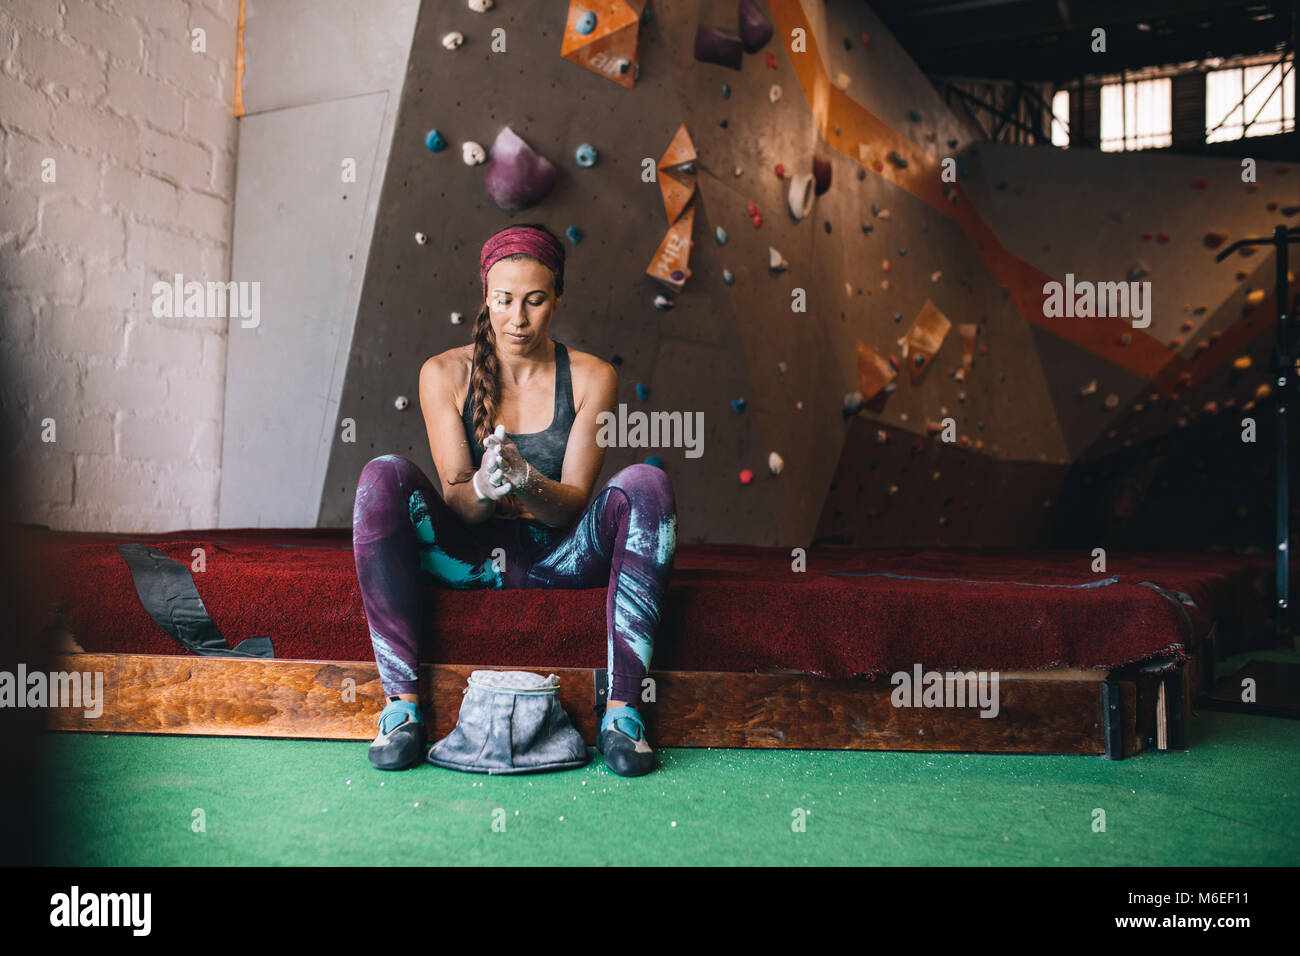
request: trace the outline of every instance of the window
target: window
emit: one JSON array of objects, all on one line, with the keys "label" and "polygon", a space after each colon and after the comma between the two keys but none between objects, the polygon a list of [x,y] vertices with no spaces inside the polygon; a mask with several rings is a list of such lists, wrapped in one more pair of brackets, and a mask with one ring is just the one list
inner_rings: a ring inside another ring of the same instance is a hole
[{"label": "window", "polygon": [[1069,117],[1070,95],[1068,90],[1060,90],[1054,94],[1051,105],[1053,117],[1051,127],[1051,141],[1054,146],[1068,148],[1069,144]]},{"label": "window", "polygon": [[1172,145],[1171,102],[1171,79],[1163,78],[1102,85],[1100,93],[1101,150],[1106,151],[1138,150]]},{"label": "window", "polygon": [[1236,140],[1245,137],[1274,135],[1295,130],[1295,62],[1292,58],[1275,64],[1260,64],[1213,71],[1206,73],[1206,143]]}]

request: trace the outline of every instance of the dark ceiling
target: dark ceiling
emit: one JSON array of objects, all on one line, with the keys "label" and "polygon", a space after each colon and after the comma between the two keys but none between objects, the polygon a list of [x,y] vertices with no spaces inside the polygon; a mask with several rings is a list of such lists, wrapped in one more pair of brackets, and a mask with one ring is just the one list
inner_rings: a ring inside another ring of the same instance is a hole
[{"label": "dark ceiling", "polygon": [[[871,0],[869,5],[927,74],[1010,80],[1061,81],[1152,66],[1164,66],[1209,58],[1293,50],[1299,0],[1128,0]],[[1106,53],[1092,53],[1092,30],[1098,26],[1106,29]]]}]

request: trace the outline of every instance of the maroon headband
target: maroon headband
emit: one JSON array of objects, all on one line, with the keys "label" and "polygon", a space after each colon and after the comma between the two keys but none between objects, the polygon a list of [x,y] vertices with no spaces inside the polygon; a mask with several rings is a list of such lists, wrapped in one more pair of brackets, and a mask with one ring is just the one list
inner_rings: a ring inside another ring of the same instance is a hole
[{"label": "maroon headband", "polygon": [[515,254],[525,254],[539,261],[558,277],[562,276],[565,256],[563,247],[549,234],[535,228],[524,226],[516,226],[505,229],[488,239],[481,250],[480,267],[484,299],[486,300],[486,274],[497,261]]}]

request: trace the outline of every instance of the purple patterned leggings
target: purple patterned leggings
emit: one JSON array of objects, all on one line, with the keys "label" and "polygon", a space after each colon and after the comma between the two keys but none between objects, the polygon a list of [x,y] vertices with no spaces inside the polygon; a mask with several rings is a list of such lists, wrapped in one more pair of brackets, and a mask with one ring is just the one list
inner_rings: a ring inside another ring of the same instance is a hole
[{"label": "purple patterned leggings", "polygon": [[[479,525],[466,524],[444,501],[425,474],[404,456],[384,455],[371,460],[362,471],[354,503],[353,542],[356,570],[384,694],[417,693],[418,646],[423,605],[423,574],[430,574],[441,585],[457,589],[550,587],[576,589],[608,585],[607,612],[609,699],[635,702],[640,696],[675,552],[676,534],[675,501],[665,471],[647,464],[633,464],[614,475],[571,527],[553,528],[531,520],[493,518]],[[492,551],[502,547],[505,562],[494,562]]]}]

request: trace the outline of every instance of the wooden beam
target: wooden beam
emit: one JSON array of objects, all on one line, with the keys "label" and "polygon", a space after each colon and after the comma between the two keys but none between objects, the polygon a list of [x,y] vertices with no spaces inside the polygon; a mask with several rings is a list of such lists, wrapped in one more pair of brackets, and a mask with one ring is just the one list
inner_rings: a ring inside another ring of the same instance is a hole
[{"label": "wooden beam", "polygon": [[[1106,751],[1099,702],[1104,671],[1009,672],[999,676],[998,714],[986,719],[974,708],[916,708],[892,706],[889,680],[828,680],[800,674],[653,672],[655,702],[638,704],[657,746],[1101,754]],[[50,708],[49,728],[70,731],[371,740],[384,698],[374,662],[275,660],[91,653],[60,656],[53,669],[104,674],[103,711],[97,719],[84,718],[82,710]],[[446,735],[455,724],[464,687],[474,665],[421,665],[421,693],[434,739]],[[594,670],[527,667],[561,677],[561,703],[589,745],[596,739]],[[1125,756],[1141,748],[1136,719],[1138,697],[1134,680],[1122,680]]]}]

